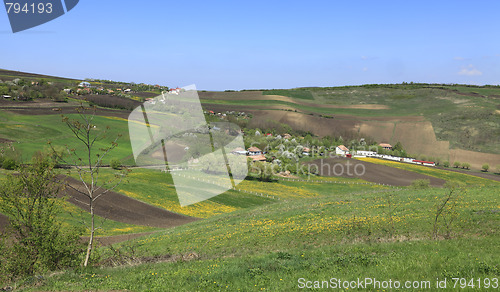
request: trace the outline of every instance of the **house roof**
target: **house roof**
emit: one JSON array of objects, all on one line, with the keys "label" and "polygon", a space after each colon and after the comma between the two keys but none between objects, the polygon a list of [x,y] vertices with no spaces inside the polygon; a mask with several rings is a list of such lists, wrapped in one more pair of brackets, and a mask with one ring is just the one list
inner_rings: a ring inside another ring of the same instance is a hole
[{"label": "house roof", "polygon": [[310,149],[308,147],[304,147],[303,150],[303,152],[310,152]]},{"label": "house roof", "polygon": [[251,147],[247,149],[249,150],[247,151],[252,152],[260,152],[263,151],[258,148],[256,147]]},{"label": "house roof", "polygon": [[380,143],[379,146],[386,148],[392,148],[392,145],[385,143]]},{"label": "house roof", "polygon": [[252,156],[250,157],[254,160],[252,161],[266,161],[266,157],[263,155],[254,155],[256,156]]},{"label": "house roof", "polygon": [[233,149],[232,152],[240,152],[245,151],[244,148],[240,147],[236,147],[238,148]]},{"label": "house roof", "polygon": [[349,151],[349,149],[343,145],[339,145],[338,148],[343,151]]}]

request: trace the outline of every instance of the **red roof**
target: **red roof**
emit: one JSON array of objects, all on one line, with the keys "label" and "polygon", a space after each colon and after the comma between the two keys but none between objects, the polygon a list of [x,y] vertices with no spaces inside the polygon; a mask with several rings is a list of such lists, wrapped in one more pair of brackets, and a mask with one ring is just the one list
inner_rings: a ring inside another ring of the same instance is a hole
[{"label": "red roof", "polygon": [[430,164],[434,164],[435,162],[426,161],[414,160],[412,161],[414,162],[425,163]]},{"label": "red roof", "polygon": [[263,151],[258,148],[256,147],[251,147],[247,149],[249,150],[247,151],[252,152],[260,152]]},{"label": "red roof", "polygon": [[266,157],[263,155],[254,155],[256,156],[251,156],[254,162],[255,161],[266,161]]},{"label": "red roof", "polygon": [[338,148],[343,151],[349,151],[349,149],[343,145],[339,145]]}]

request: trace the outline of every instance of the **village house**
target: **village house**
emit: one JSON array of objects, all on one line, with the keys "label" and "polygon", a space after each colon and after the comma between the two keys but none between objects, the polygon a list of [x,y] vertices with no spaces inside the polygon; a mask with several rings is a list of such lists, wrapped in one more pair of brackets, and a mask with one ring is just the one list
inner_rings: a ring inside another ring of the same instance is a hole
[{"label": "village house", "polygon": [[379,146],[386,150],[392,150],[392,145],[385,143],[380,143]]},{"label": "village house", "polygon": [[311,151],[310,148],[306,147],[303,148],[303,152],[302,154],[306,156],[309,156]]},{"label": "village house", "polygon": [[246,155],[247,151],[245,151],[245,149],[241,147],[238,147],[234,149],[230,152],[233,154],[242,155]]},{"label": "village house", "polygon": [[336,153],[337,155],[346,156],[348,153],[349,155],[349,149],[343,145],[340,145],[336,147]]},{"label": "village house", "polygon": [[266,161],[266,157],[265,156],[261,154],[262,155],[259,155],[251,156],[253,162],[261,161],[264,162]]},{"label": "village house", "polygon": [[88,88],[86,87],[91,87],[91,84],[88,82],[84,81],[82,82],[77,86],[79,87]]},{"label": "village house", "polygon": [[258,149],[260,148],[255,147],[251,147],[247,149],[247,154],[250,156],[263,155],[262,150]]}]

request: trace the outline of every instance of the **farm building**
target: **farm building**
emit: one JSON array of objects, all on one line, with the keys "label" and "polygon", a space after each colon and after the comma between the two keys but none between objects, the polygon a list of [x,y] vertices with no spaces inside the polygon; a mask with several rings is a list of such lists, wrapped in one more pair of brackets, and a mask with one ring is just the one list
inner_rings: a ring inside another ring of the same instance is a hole
[{"label": "farm building", "polygon": [[247,149],[247,154],[250,156],[262,155],[262,150],[258,149],[260,148],[255,147],[251,147]]},{"label": "farm building", "polygon": [[77,86],[80,87],[85,87],[83,88],[91,87],[91,84],[88,82],[84,81],[82,82]]},{"label": "farm building", "polygon": [[310,148],[306,147],[303,148],[303,153],[301,154],[308,156],[309,156],[311,151]]},{"label": "farm building", "polygon": [[181,92],[181,88],[177,87],[178,88],[172,88],[168,91],[171,91],[169,92],[173,94],[177,94],[177,95]]},{"label": "farm building", "polygon": [[253,162],[261,161],[264,162],[266,161],[266,157],[265,156],[261,154],[262,155],[259,155],[251,156]]},{"label": "farm building", "polygon": [[336,153],[337,155],[346,156],[348,153],[349,155],[349,149],[343,145],[340,145],[336,147]]},{"label": "farm building", "polygon": [[392,145],[385,143],[380,143],[379,146],[386,150],[392,150]]},{"label": "farm building", "polygon": [[247,152],[246,152],[244,148],[240,147],[238,147],[234,149],[230,152],[233,154],[242,155],[246,155]]}]

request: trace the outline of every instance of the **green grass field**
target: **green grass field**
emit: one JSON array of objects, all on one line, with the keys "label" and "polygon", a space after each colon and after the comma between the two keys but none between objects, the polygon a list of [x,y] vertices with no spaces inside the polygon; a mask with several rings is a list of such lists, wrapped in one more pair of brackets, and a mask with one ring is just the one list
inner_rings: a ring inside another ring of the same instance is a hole
[{"label": "green grass field", "polygon": [[[21,115],[0,111],[0,137],[14,140],[13,146],[21,152],[23,161],[28,161],[36,151],[49,151],[48,141],[52,141],[53,145],[60,146],[68,145],[69,148],[80,149],[81,145],[76,140],[74,136],[63,121],[60,115]],[[128,125],[126,120],[118,118],[96,116],[94,122],[96,126],[96,133],[105,131],[107,126],[111,127],[107,131],[106,138],[100,142],[96,143],[96,147],[100,148],[109,146],[111,141],[120,134],[123,136],[118,140],[118,145],[103,162],[108,163],[112,158],[120,159],[126,164],[133,164],[133,160],[128,131]],[[76,118],[76,115],[67,115],[71,119]]]},{"label": "green grass field", "polygon": [[[446,189],[415,190],[375,193],[332,194],[321,197],[282,202],[237,211],[161,232],[119,245],[123,249],[133,246],[138,255],[152,258],[167,254],[173,256],[169,262],[115,268],[93,269],[78,273],[68,272],[47,277],[37,283],[36,289],[49,290],[118,290],[122,289],[160,291],[167,285],[181,291],[229,291],[292,290],[298,288],[298,278],[310,280],[328,280],[335,278],[346,280],[369,277],[381,280],[406,281],[424,281],[456,277],[471,278],[498,278],[499,272],[500,250],[498,245],[499,231],[497,227],[500,222],[498,211],[500,207],[496,187],[475,187],[459,193],[456,208],[456,219],[450,227],[451,239],[430,240],[437,205],[443,201]],[[191,261],[185,257],[189,254],[196,255]],[[110,255],[109,250],[104,249],[101,253]]]}]

